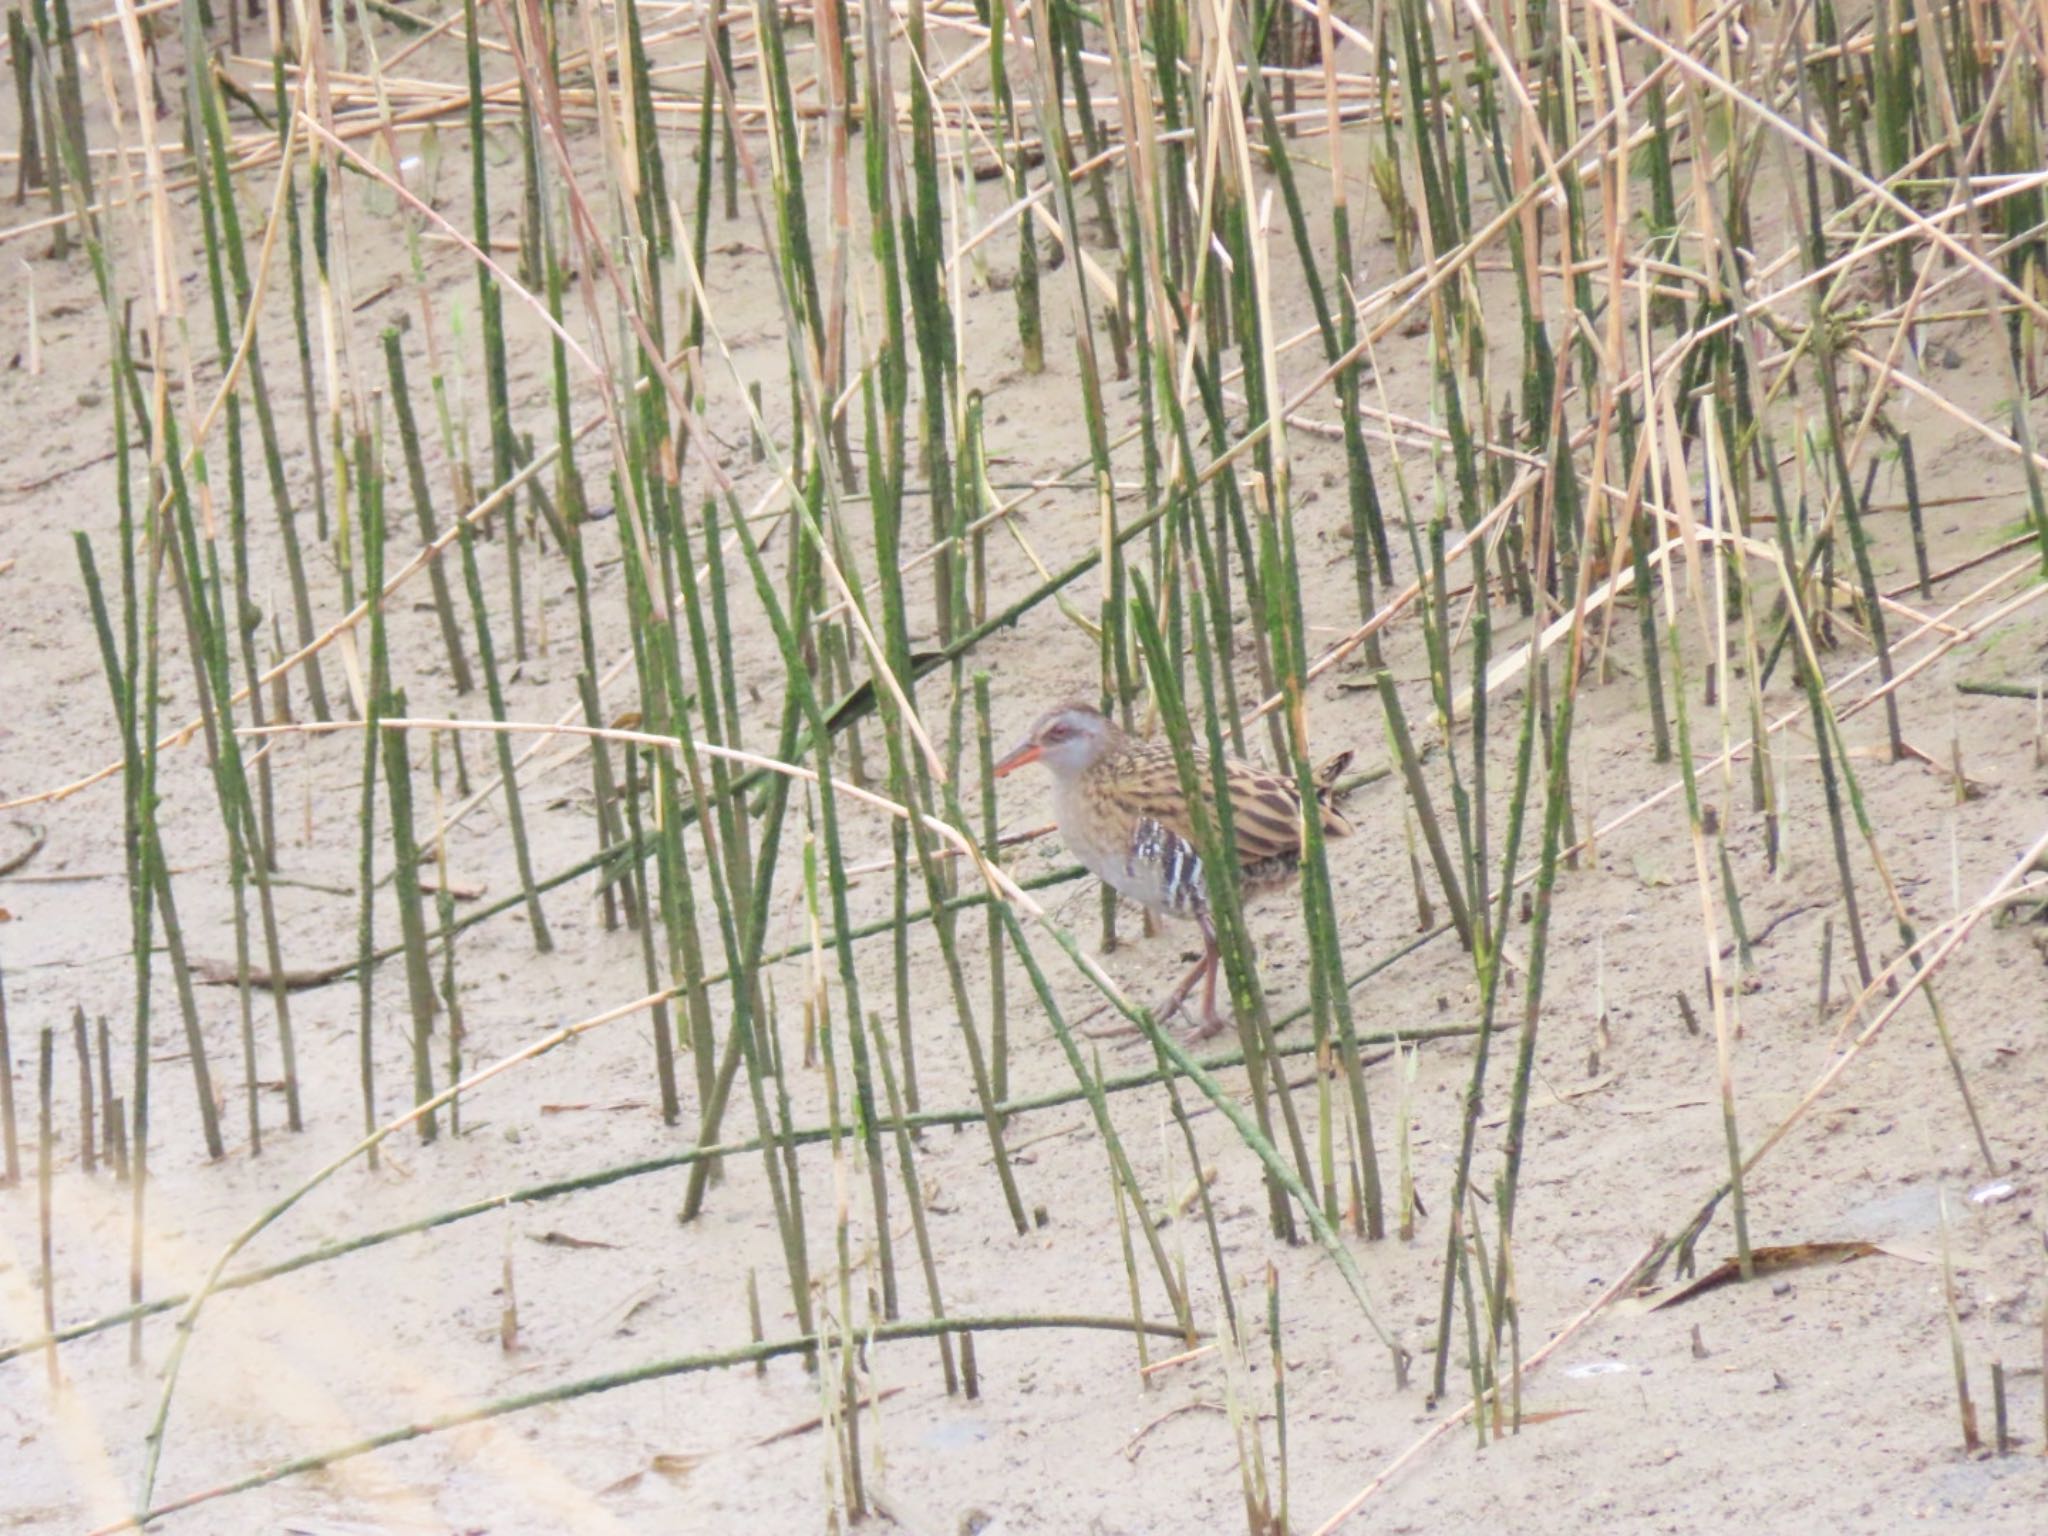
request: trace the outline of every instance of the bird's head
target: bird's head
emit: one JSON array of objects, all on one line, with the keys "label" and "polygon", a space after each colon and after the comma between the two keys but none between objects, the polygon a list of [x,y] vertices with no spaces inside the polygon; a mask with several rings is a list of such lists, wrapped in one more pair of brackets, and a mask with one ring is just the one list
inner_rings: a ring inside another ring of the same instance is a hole
[{"label": "bird's head", "polygon": [[999,778],[1031,762],[1042,761],[1057,777],[1068,778],[1086,771],[1110,752],[1121,732],[1115,723],[1087,704],[1073,703],[1054,708],[1039,719],[1020,743],[993,768]]}]

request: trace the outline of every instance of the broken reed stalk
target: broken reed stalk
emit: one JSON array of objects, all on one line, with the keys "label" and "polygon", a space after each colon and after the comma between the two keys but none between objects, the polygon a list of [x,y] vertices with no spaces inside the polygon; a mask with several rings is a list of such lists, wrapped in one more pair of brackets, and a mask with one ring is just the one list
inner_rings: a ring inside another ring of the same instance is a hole
[{"label": "broken reed stalk", "polygon": [[[54,1254],[52,1208],[52,1189],[54,1153],[53,1088],[55,1060],[54,1031],[46,1025],[39,1030],[38,1082],[38,1183],[39,1288],[46,1335],[54,1332],[55,1305],[54,1292]],[[56,1348],[53,1344],[46,1353],[48,1380],[53,1391],[59,1387],[61,1378]]]},{"label": "broken reed stalk", "polygon": [[[449,877],[443,797],[442,735],[438,731],[432,735],[431,758],[435,836],[433,849],[437,920],[445,937],[441,943],[442,964],[439,996],[447,1028],[447,1070],[449,1083],[459,1083],[463,1076],[464,1015],[456,980],[453,914],[454,900]],[[461,1137],[460,1096],[451,1096],[448,1103],[450,1137]]]},{"label": "broken reed stalk", "polygon": [[1945,1191],[1936,1188],[1941,1250],[1941,1276],[1944,1312],[1964,1453],[1973,1454],[1980,1448],[1981,1442],[1977,1412],[1971,1395],[1959,1314]]},{"label": "broken reed stalk", "polygon": [[[129,1176],[126,1142],[123,1101],[114,1093],[111,1039],[108,1017],[100,1015],[97,1020],[97,1040],[101,1105],[100,1122],[105,1158],[113,1167],[117,1180],[126,1181]],[[0,1061],[6,1058],[4,1038],[0,1038]]]},{"label": "broken reed stalk", "polygon": [[[435,1011],[435,995],[427,944],[422,881],[426,873],[414,826],[410,732],[381,732],[392,839],[392,881],[399,912],[412,1026],[410,1037],[415,1104],[424,1103],[434,1095],[431,1036]],[[428,1112],[418,1120],[421,1142],[434,1142],[439,1132],[438,1117]],[[393,712],[403,718],[407,697],[402,689],[387,694]],[[380,506],[376,539],[382,540]]]},{"label": "broken reed stalk", "polygon": [[80,1172],[90,1176],[96,1169],[94,1085],[91,1054],[85,1013],[82,1006],[73,1005],[72,1034],[78,1069],[80,1126],[79,1157]]},{"label": "broken reed stalk", "polygon": [[13,1075],[14,1071],[7,1012],[4,965],[0,965],[0,1187],[13,1187],[19,1183],[21,1174]]},{"label": "broken reed stalk", "polygon": [[1269,1261],[1266,1267],[1267,1325],[1273,1385],[1278,1496],[1273,1528],[1281,1532],[1289,1531],[1290,1475],[1286,1382],[1287,1367],[1281,1322],[1280,1283],[1277,1267]]}]

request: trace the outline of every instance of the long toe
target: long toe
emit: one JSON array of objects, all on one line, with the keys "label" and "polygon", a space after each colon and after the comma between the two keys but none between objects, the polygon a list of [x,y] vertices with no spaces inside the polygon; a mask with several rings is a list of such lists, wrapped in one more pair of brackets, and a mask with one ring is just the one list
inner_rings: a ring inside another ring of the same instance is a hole
[{"label": "long toe", "polygon": [[1193,966],[1154,1010],[1156,1016],[1162,1023],[1169,1019],[1183,1004],[1197,981],[1203,978],[1207,962],[1205,958]]},{"label": "long toe", "polygon": [[1190,1044],[1209,1040],[1226,1030],[1232,1021],[1212,1008],[1205,1010],[1201,1022],[1185,1037]]}]

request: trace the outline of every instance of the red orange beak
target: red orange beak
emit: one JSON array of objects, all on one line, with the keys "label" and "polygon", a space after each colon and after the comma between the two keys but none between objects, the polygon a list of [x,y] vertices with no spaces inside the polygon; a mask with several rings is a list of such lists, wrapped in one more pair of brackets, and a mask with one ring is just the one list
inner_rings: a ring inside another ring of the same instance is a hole
[{"label": "red orange beak", "polygon": [[1019,768],[1037,760],[1042,756],[1043,749],[1037,742],[1026,740],[993,766],[994,777],[1001,778]]}]

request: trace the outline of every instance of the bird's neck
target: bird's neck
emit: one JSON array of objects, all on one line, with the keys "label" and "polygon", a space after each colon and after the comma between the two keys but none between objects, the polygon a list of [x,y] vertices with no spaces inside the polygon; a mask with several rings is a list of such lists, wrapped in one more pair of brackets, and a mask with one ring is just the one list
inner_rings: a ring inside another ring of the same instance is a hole
[{"label": "bird's neck", "polygon": [[1085,826],[1090,802],[1088,782],[1096,767],[1069,774],[1055,773],[1052,777],[1052,806],[1056,822],[1065,840],[1071,845],[1074,834]]}]

